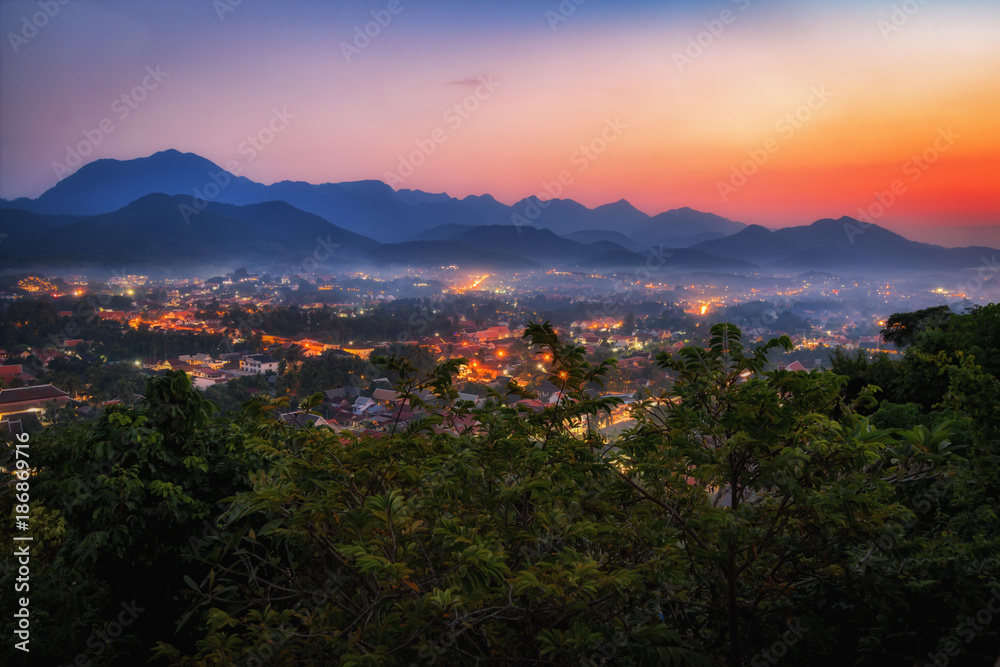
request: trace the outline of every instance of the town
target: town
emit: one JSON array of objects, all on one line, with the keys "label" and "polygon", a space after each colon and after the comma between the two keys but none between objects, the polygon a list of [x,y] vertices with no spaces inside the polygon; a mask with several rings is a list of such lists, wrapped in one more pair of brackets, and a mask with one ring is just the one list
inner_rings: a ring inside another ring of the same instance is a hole
[{"label": "town", "polygon": [[[460,400],[479,406],[491,396],[503,396],[511,380],[533,393],[534,398],[509,398],[534,411],[559,401],[561,389],[546,360],[522,340],[527,323],[550,321],[563,340],[581,347],[589,361],[617,360],[604,386],[591,386],[593,395],[618,397],[622,404],[602,422],[589,425],[609,437],[632,424],[633,404],[670,389],[672,376],[654,363],[657,353],[706,343],[712,323],[736,323],[751,344],[787,334],[794,350],[773,355],[773,367],[804,371],[827,367],[834,351],[896,354],[895,346],[884,343],[879,333],[889,315],[950,303],[955,310],[972,305],[965,293],[935,285],[926,278],[847,279],[823,273],[794,276],[647,276],[558,271],[554,270],[503,274],[467,273],[453,266],[395,274],[289,275],[254,274],[245,269],[210,278],[160,279],[128,274],[104,280],[79,275],[56,277],[31,274],[5,277],[0,284],[0,306],[5,310],[0,331],[0,432],[7,438],[60,420],[95,419],[107,406],[140,401],[146,378],[180,370],[223,411],[234,411],[255,395],[290,399],[280,419],[294,428],[309,422],[315,426],[372,435],[392,432],[425,415],[419,404],[430,396],[402,396],[393,388],[397,378],[372,362],[394,354],[407,357],[424,372],[449,359],[466,359],[457,378]],[[317,394],[321,399],[302,411],[301,404]]]}]

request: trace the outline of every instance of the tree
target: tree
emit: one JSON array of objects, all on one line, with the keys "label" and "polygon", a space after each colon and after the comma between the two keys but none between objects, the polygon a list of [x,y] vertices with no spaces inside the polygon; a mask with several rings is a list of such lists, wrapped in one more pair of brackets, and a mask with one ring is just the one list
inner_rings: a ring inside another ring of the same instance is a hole
[{"label": "tree", "polygon": [[[76,424],[32,438],[31,456],[38,473],[31,482],[32,523],[38,530],[37,539],[48,546],[36,560],[33,546],[31,604],[43,613],[32,617],[33,637],[45,637],[45,642],[32,643],[32,664],[70,664],[81,651],[94,660],[95,633],[121,613],[123,603],[143,609],[121,638],[115,641],[113,649],[102,642],[97,658],[107,664],[137,664],[136,643],[144,653],[183,616],[188,602],[179,596],[185,576],[199,578],[204,570],[194,558],[212,549],[205,535],[212,534],[220,500],[249,487],[249,473],[260,461],[242,458],[244,438],[239,421],[221,422],[211,420],[212,409],[182,372],[171,372],[147,382],[145,403],[135,408],[110,407],[96,424]],[[6,558],[0,566],[0,579],[11,591],[16,570]],[[5,482],[1,501],[8,512],[11,490]],[[7,646],[5,663],[18,655]],[[186,646],[189,637],[181,634],[177,641]]]},{"label": "tree", "polygon": [[[707,345],[658,356],[658,365],[675,378],[671,391],[632,406],[638,424],[611,442],[589,426],[622,408],[620,400],[596,394],[616,364],[612,359],[594,362],[545,323],[527,327],[528,356],[545,359],[544,381],[559,391],[556,400],[539,407],[530,391],[514,382],[489,394],[481,407],[459,400],[454,381],[463,359],[423,370],[396,348],[382,363],[405,402],[388,432],[374,438],[316,426],[293,427],[278,418],[292,402],[257,392],[237,415],[219,415],[181,372],[150,380],[137,407],[113,406],[93,424],[57,425],[32,441],[32,623],[32,630],[47,639],[32,661],[65,665],[134,598],[142,616],[112,646],[83,659],[110,664],[345,664],[772,665],[779,645],[786,664],[905,666],[952,657],[956,624],[976,615],[997,591],[1000,572],[1000,428],[995,412],[1000,382],[963,349],[913,349],[922,366],[890,361],[901,386],[912,384],[911,370],[935,369],[945,388],[937,404],[877,404],[868,385],[845,397],[846,378],[830,372],[767,371],[767,355],[791,346],[786,337],[746,350],[736,326],[714,325]],[[992,661],[998,648],[986,627],[960,647],[969,663]],[[963,345],[993,324],[981,316],[954,322]],[[0,479],[0,508],[9,518],[18,502],[10,474]],[[17,573],[15,559],[0,560],[0,585],[10,591]],[[295,391],[302,410],[314,410],[323,398]],[[405,424],[398,417],[403,408],[423,415]],[[942,343],[929,329],[917,344]],[[9,540],[13,522],[7,521],[0,536]],[[19,658],[8,646],[4,665]]]},{"label": "tree", "polygon": [[945,325],[954,316],[948,306],[937,306],[910,313],[895,313],[887,319],[885,327],[881,330],[881,335],[884,340],[901,348],[913,345],[918,337],[924,330]]},{"label": "tree", "polygon": [[[886,352],[872,355],[860,349],[851,354],[838,347],[833,352],[830,358],[830,368],[833,373],[847,378],[843,389],[845,400],[854,401],[870,386],[877,386],[882,395],[892,402],[905,403],[906,386],[901,367],[890,359]],[[870,405],[869,409],[874,409],[875,405]],[[859,407],[863,412],[866,406]]]},{"label": "tree", "polygon": [[624,316],[620,331],[626,335],[630,335],[634,333],[636,329],[636,319],[634,311],[631,310]]},{"label": "tree", "polygon": [[[810,629],[824,627],[830,620],[824,589],[840,579],[858,543],[872,538],[892,511],[882,502],[895,473],[900,481],[950,456],[943,433],[900,434],[904,443],[923,438],[926,449],[909,448],[906,458],[898,454],[900,442],[888,432],[875,429],[840,398],[843,379],[831,373],[764,371],[771,348],[791,349],[791,341],[783,335],[747,353],[742,346],[740,329],[728,324],[712,326],[709,349],[688,346],[674,356],[662,352],[657,363],[678,374],[671,396],[645,404],[636,433],[623,443],[617,470],[639,499],[652,504],[687,546],[689,586],[683,597],[666,601],[683,628],[700,633],[702,641],[728,655],[728,665],[738,666],[769,645],[791,617]],[[827,656],[838,649],[832,638],[814,635],[795,649],[800,661],[812,651]]]},{"label": "tree", "polygon": [[[355,441],[308,428],[277,444],[264,437],[254,441],[255,450],[273,461],[268,483],[238,497],[228,517],[227,543],[245,558],[245,567],[220,568],[196,586],[207,611],[206,640],[197,654],[186,657],[173,647],[161,646],[161,655],[179,664],[230,663],[248,659],[355,664],[403,664],[431,659],[459,665],[487,658],[507,665],[528,660],[551,664],[596,663],[604,654],[641,664],[669,661],[709,665],[709,658],[668,626],[653,607],[641,609],[648,592],[671,578],[677,556],[645,564],[662,540],[629,520],[635,508],[618,506],[622,491],[593,434],[571,435],[589,416],[613,408],[615,399],[591,399],[583,387],[601,378],[609,364],[588,365],[582,348],[564,346],[548,324],[531,326],[525,336],[552,357],[550,380],[563,388],[564,399],[537,414],[508,405],[504,395],[494,392],[486,408],[472,410],[454,402],[455,359],[426,376],[400,357],[386,362],[400,378],[396,390],[418,404],[417,389],[431,387],[443,407],[434,416],[393,437]],[[481,430],[449,432],[470,415]],[[512,383],[505,396],[525,396],[523,389]]]}]

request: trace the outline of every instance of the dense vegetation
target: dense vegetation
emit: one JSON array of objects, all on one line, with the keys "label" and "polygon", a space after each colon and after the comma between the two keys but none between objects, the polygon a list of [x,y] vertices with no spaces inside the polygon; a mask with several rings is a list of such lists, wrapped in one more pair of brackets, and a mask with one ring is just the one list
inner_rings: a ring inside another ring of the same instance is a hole
[{"label": "dense vegetation", "polygon": [[[392,349],[382,365],[406,397],[429,387],[447,407],[384,438],[359,438],[327,430],[286,428],[274,418],[284,404],[258,393],[236,416],[219,413],[179,372],[149,380],[142,405],[109,408],[96,424],[61,424],[32,439],[32,623],[31,661],[5,643],[3,664],[334,664],[355,665],[468,664],[695,665],[991,665],[1000,653],[995,610],[1000,610],[1000,467],[997,362],[999,310],[994,305],[966,315],[925,321],[900,360],[839,356],[834,372],[809,373],[768,370],[767,356],[792,344],[786,337],[746,350],[734,325],[715,325],[709,345],[658,356],[658,364],[675,379],[671,391],[637,406],[637,425],[611,445],[587,428],[589,417],[615,408],[616,398],[594,398],[585,389],[613,373],[614,361],[587,363],[583,349],[562,343],[549,325],[531,325],[525,337],[538,353],[550,355],[550,378],[565,399],[538,412],[512,404],[527,391],[513,384],[481,408],[457,402],[453,383],[460,361],[421,369]],[[0,585],[9,597],[17,567],[9,557],[0,561]],[[446,427],[470,416],[480,427],[454,436]],[[14,513],[14,487],[7,483],[0,501],[7,517]],[[12,617],[5,615],[3,633],[11,638]]]}]

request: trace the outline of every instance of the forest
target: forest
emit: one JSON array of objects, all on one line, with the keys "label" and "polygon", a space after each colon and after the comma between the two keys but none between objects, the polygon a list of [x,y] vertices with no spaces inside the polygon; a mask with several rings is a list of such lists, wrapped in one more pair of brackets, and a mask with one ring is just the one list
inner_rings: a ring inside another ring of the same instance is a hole
[{"label": "forest", "polygon": [[[751,348],[734,324],[713,325],[708,344],[657,355],[657,365],[673,377],[671,389],[635,405],[636,425],[610,443],[587,427],[590,417],[612,410],[619,400],[586,391],[614,371],[615,359],[588,363],[583,348],[562,341],[548,322],[529,325],[524,341],[547,363],[549,380],[561,389],[561,400],[536,411],[516,403],[531,393],[512,382],[480,407],[459,401],[454,385],[462,360],[416,365],[397,348],[375,362],[396,380],[396,389],[427,416],[379,437],[284,425],[276,418],[288,400],[251,394],[238,412],[221,411],[179,372],[147,380],[142,403],[110,407],[95,423],[59,423],[29,439],[31,476],[6,475],[0,491],[4,538],[10,545],[21,492],[30,493],[31,576],[30,601],[31,654],[4,643],[2,664],[105,665],[751,665],[993,665],[1000,656],[1000,415],[1000,307],[991,305],[963,314],[923,311],[892,316],[884,334],[902,349],[897,355],[836,354],[831,371],[795,372],[773,369],[767,355],[793,345],[785,335]],[[18,562],[9,556],[0,561],[5,600],[14,596]],[[4,614],[3,635],[16,638],[17,618]],[[437,399],[425,404],[417,394],[430,389]]]}]

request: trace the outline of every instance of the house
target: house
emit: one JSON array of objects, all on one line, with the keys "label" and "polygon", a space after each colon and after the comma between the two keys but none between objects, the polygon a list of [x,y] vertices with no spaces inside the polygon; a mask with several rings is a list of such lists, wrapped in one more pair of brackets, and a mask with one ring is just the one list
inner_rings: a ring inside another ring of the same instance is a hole
[{"label": "house", "polygon": [[485,399],[474,394],[465,393],[459,392],[457,400],[460,401],[465,401],[472,402],[476,407],[480,407],[485,403]]},{"label": "house", "polygon": [[33,376],[23,371],[22,365],[18,364],[16,365],[8,365],[0,366],[0,380],[9,386],[14,381],[19,380],[25,382],[36,380]]},{"label": "house", "polygon": [[388,432],[394,429],[398,431],[404,429],[416,417],[416,413],[405,410],[396,410],[377,415],[371,418],[371,422],[375,425],[375,430],[383,433]]},{"label": "house", "polygon": [[393,403],[399,399],[400,394],[394,390],[378,388],[380,389],[375,389],[372,395],[372,399],[381,404],[385,405]]},{"label": "house", "polygon": [[224,384],[234,377],[231,374],[224,371],[201,366],[202,367],[195,367],[189,374],[195,387],[203,391],[209,387],[219,384]]},{"label": "house", "polygon": [[164,361],[160,369],[165,370],[181,371],[189,374],[197,370],[196,367],[189,364],[178,358],[176,359],[169,359]]},{"label": "house", "polygon": [[192,383],[195,388],[201,391],[206,391],[209,387],[221,384],[225,384],[230,379],[228,376],[222,377],[210,377],[196,376],[192,378]]},{"label": "house", "polygon": [[607,316],[602,317],[597,317],[582,323],[587,329],[595,329],[608,330],[620,326],[618,321],[615,317]]},{"label": "house", "polygon": [[183,311],[177,311],[167,312],[161,319],[168,322],[185,322],[191,319],[193,313],[189,310],[185,310]]},{"label": "house", "polygon": [[609,337],[609,340],[613,348],[623,349],[634,346],[638,343],[638,339],[634,336],[614,334]]},{"label": "house", "polygon": [[650,361],[650,356],[647,354],[635,354],[625,357],[619,360],[619,365],[623,366],[640,367],[646,364]]},{"label": "house", "polygon": [[359,427],[361,423],[365,418],[359,415],[354,414],[350,409],[345,409],[337,408],[328,412],[326,418],[327,423],[333,427],[337,426],[355,428]]},{"label": "house", "polygon": [[438,434],[447,433],[452,435],[473,434],[477,433],[480,428],[478,421],[471,415],[444,415],[444,419],[441,424],[432,426],[432,430]]},{"label": "house", "polygon": [[49,363],[54,359],[65,356],[63,353],[53,348],[54,349],[45,349],[37,351],[35,356],[44,368],[48,368]]},{"label": "house", "polygon": [[70,402],[69,394],[49,384],[38,386],[0,390],[0,414],[7,414],[31,410],[40,410],[50,403],[55,403],[60,406]]},{"label": "house", "polygon": [[296,430],[310,427],[323,428],[337,428],[318,415],[307,412],[298,411],[296,412],[284,413],[279,416],[279,420],[284,424]]},{"label": "house", "polygon": [[11,438],[27,433],[35,433],[40,432],[43,428],[37,412],[31,411],[5,414],[0,420],[0,440]]},{"label": "house", "polygon": [[876,351],[881,350],[884,345],[880,337],[861,337],[858,342],[857,348],[870,351]]},{"label": "house", "polygon": [[197,354],[195,355],[180,355],[179,360],[193,366],[206,365],[210,364],[214,362],[213,358],[207,354]]},{"label": "house", "polygon": [[359,396],[352,405],[352,411],[357,415],[371,415],[379,409],[378,405],[372,398],[368,397]]},{"label": "house", "polygon": [[506,339],[511,337],[511,333],[507,326],[493,326],[486,329],[472,333],[470,337],[475,339],[480,343],[496,340]]},{"label": "house", "polygon": [[247,355],[242,358],[240,362],[240,370],[251,373],[260,374],[277,373],[279,365],[278,361],[268,355]]},{"label": "house", "polygon": [[346,413],[346,415],[353,415],[352,409],[352,399],[342,397],[340,398],[332,398],[323,408],[324,414],[328,419],[340,413]]},{"label": "house", "polygon": [[540,412],[545,408],[545,404],[535,399],[524,399],[514,402],[513,404],[518,410],[522,405],[526,410],[530,410],[534,412]]},{"label": "house", "polygon": [[231,378],[228,374],[221,370],[215,369],[205,366],[199,366],[194,369],[191,374],[196,377],[217,380],[223,380]]},{"label": "house", "polygon": [[309,357],[314,356],[319,356],[328,350],[335,349],[333,345],[325,344],[315,340],[304,337],[294,342],[302,350],[303,356]]},{"label": "house", "polygon": [[463,342],[461,347],[455,351],[464,357],[470,357],[474,356],[478,354],[481,348],[478,344],[470,344],[466,342]]},{"label": "house", "polygon": [[505,375],[500,375],[495,378],[493,382],[488,385],[498,390],[505,391],[507,386],[513,379],[512,377]]},{"label": "house", "polygon": [[359,396],[361,392],[360,388],[352,387],[342,387],[335,389],[323,392],[326,397],[331,403],[338,399],[348,398],[353,399]]}]

